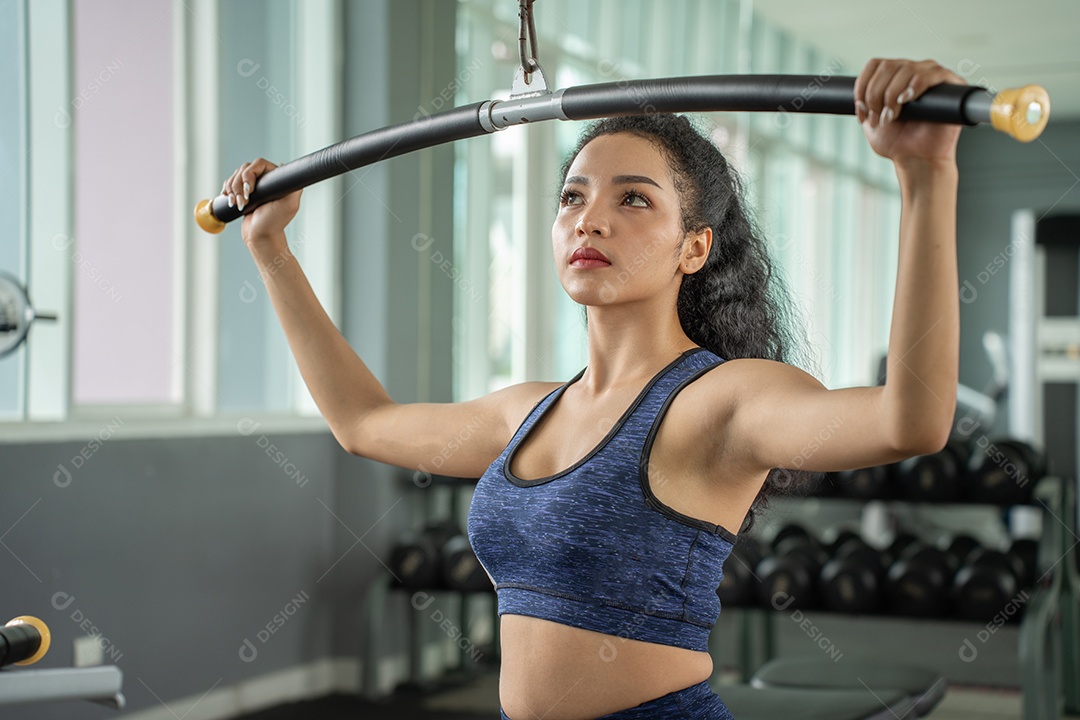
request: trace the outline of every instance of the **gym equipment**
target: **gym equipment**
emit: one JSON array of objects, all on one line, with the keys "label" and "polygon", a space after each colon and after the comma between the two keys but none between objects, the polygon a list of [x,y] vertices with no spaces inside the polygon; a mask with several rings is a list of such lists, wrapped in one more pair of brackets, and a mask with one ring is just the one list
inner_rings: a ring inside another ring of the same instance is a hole
[{"label": "gym equipment", "polygon": [[442,579],[447,588],[463,592],[493,591],[494,587],[489,577],[473,551],[467,537],[459,534],[448,539],[441,549],[440,555]]},{"label": "gym equipment", "polygon": [[88,700],[115,709],[123,709],[126,703],[122,690],[123,674],[117,666],[97,666],[82,668],[35,669],[0,672],[0,706],[38,702],[53,702],[63,700]]},{"label": "gym equipment", "polygon": [[21,616],[13,619],[0,629],[0,667],[11,664],[23,666],[32,664],[40,660],[47,652],[51,643],[51,634],[46,624],[41,620],[32,616]]},{"label": "gym equipment", "polygon": [[946,687],[945,679],[940,673],[924,668],[882,662],[868,658],[854,658],[841,663],[822,663],[820,657],[774,659],[757,670],[749,682],[752,687],[770,688],[857,690],[865,691],[868,687],[875,694],[881,689],[900,691],[913,702],[913,716],[925,716],[944,698]]},{"label": "gym equipment", "polygon": [[388,565],[400,585],[409,589],[431,589],[443,587],[442,560],[442,549],[452,537],[462,535],[456,524],[449,522],[439,522],[428,525],[421,533],[407,538],[392,549]]},{"label": "gym equipment", "polygon": [[896,475],[902,496],[909,500],[923,502],[947,502],[959,499],[964,489],[965,475],[971,452],[967,443],[959,441],[950,441],[943,450],[933,454],[906,458],[898,463]]},{"label": "gym equipment", "polygon": [[870,546],[860,538],[847,539],[834,553],[833,557],[822,567],[818,580],[818,592],[824,606],[832,611],[855,614],[875,613],[881,606],[881,592],[885,575],[886,565],[881,553]]},{"label": "gym equipment", "polygon": [[1030,538],[1020,538],[1014,540],[1008,552],[1016,561],[1022,569],[1020,577],[1022,589],[1033,587],[1038,580],[1038,541]]},{"label": "gym equipment", "polygon": [[952,537],[946,551],[953,559],[953,565],[958,568],[966,563],[970,555],[975,551],[981,548],[980,542],[972,536],[964,534],[958,534]]},{"label": "gym equipment", "polygon": [[[508,100],[490,100],[444,111],[366,133],[317,151],[263,174],[242,212],[223,195],[197,203],[195,217],[202,230],[219,234],[226,224],[266,203],[318,182],[378,161],[441,144],[495,132],[510,126],[549,120],[585,120],[611,116],[682,112],[741,111],[854,115],[854,77],[794,75],[718,75],[626,81],[550,90],[537,57],[531,1],[522,0],[520,12],[520,60]],[[991,94],[987,89],[973,86],[944,84],[928,89],[921,97],[903,105],[898,118],[966,125],[987,123],[1025,143],[1038,137],[1049,119],[1050,102],[1045,89],[1032,85]]]},{"label": "gym equipment", "polygon": [[[1005,553],[987,549],[979,549],[970,554],[966,564],[957,571],[951,593],[955,612],[959,617],[980,622],[991,622],[1016,597],[1021,586],[1024,569],[1017,558]],[[1018,613],[1009,613],[1010,617],[1017,617]],[[1022,602],[1017,609],[1023,608]]]},{"label": "gym equipment", "polygon": [[1047,470],[1045,456],[1028,443],[1013,439],[1000,439],[992,441],[983,438],[976,446],[977,450],[972,457],[967,478],[967,497],[975,501],[1003,505],[1026,503],[1030,501],[1035,484],[1045,475]]},{"label": "gym equipment", "polygon": [[956,568],[951,556],[938,548],[914,542],[904,550],[900,558],[889,567],[886,584],[886,594],[889,610],[896,614],[915,617],[943,617],[947,614],[951,582]]},{"label": "gym equipment", "polygon": [[[1077,480],[1080,476],[1080,458],[1076,451],[1076,439],[1080,434],[1080,351],[1080,299],[1076,290],[1080,275],[1077,242],[1080,232],[1080,215],[1075,209],[1048,213],[1045,207],[1018,209],[1010,216],[1008,326],[1012,387],[1010,392],[1008,433],[1043,448],[1054,473],[1069,487],[1066,514],[1055,517],[1068,518],[1066,538],[1077,532]],[[1067,575],[1063,584],[1062,625],[1064,711],[1068,714],[1080,714],[1080,581],[1067,556],[1080,557],[1070,544],[1058,555],[1067,557],[1060,567]],[[1054,694],[1048,694],[1044,706],[1048,713],[1061,714]],[[970,281],[965,287],[967,303],[982,289]],[[1043,578],[1051,587],[1062,573],[1056,572]],[[1024,617],[1034,617],[1036,609],[1029,604]],[[973,280],[981,286],[981,277]]]},{"label": "gym equipment", "polygon": [[722,606],[744,606],[756,603],[759,592],[759,580],[754,571],[765,556],[759,542],[752,538],[743,536],[739,539],[723,566],[723,577],[717,590]]},{"label": "gym equipment", "polygon": [[835,474],[839,488],[838,492],[840,496],[857,499],[887,499],[895,496],[895,483],[894,478],[895,464],[840,471]]},{"label": "gym equipment", "polygon": [[813,536],[800,526],[789,525],[779,531],[772,544],[773,554],[761,561],[755,570],[760,582],[758,590],[759,601],[764,605],[778,609],[808,609],[817,603],[816,583],[822,567],[828,558]]},{"label": "gym equipment", "polygon": [[26,340],[31,324],[36,320],[46,320],[53,321],[57,319],[57,314],[36,311],[24,286],[20,284],[17,278],[0,270],[0,358],[12,353]]},{"label": "gym equipment", "polygon": [[826,536],[831,536],[832,539],[826,544],[826,549],[829,555],[834,557],[841,548],[850,541],[857,541],[862,542],[862,537],[860,533],[847,527],[846,529],[835,529],[826,532]]},{"label": "gym equipment", "polygon": [[779,717],[788,720],[820,720],[825,717],[831,720],[895,720],[909,715],[913,705],[912,700],[901,691],[889,689],[876,690],[872,693],[861,687],[857,689],[799,689],[780,687],[764,689],[746,685],[720,686],[717,691],[734,717],[740,720],[774,720]]},{"label": "gym equipment", "polygon": [[918,536],[909,532],[900,532],[893,539],[886,551],[886,556],[890,565],[899,559],[906,548],[915,543],[919,542]]}]

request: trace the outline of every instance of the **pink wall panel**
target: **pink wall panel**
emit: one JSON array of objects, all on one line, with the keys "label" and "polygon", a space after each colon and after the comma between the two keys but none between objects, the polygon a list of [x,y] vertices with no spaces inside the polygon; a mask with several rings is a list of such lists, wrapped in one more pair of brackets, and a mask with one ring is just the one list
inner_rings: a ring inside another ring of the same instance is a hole
[{"label": "pink wall panel", "polygon": [[75,404],[164,403],[172,402],[171,391],[174,370],[172,194],[176,173],[173,163],[172,1],[168,0],[74,0],[74,82],[71,102],[57,114],[57,122],[72,121],[75,135],[75,237],[54,239],[54,248],[70,256],[75,284],[74,395]]}]

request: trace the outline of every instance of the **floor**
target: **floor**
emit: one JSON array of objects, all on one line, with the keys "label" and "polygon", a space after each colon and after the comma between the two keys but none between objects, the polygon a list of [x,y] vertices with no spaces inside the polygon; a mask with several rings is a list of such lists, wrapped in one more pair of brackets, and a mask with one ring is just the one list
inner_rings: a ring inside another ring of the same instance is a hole
[{"label": "floor", "polygon": [[[387,701],[372,703],[350,696],[335,695],[313,701],[287,705],[245,716],[241,720],[307,720],[311,718],[322,720],[384,720],[404,718],[419,720],[495,720],[499,717],[496,674],[490,672],[455,681],[445,687],[421,691],[404,688]],[[967,687],[950,687],[944,700],[928,717],[934,720],[1016,720],[1022,719],[1022,699],[1018,691]],[[722,696],[722,687],[717,690]]]}]

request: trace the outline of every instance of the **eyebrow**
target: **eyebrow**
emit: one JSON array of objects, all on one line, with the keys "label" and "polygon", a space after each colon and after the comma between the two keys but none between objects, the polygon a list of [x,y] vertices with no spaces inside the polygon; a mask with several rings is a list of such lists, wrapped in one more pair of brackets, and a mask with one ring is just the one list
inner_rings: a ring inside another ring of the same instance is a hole
[{"label": "eyebrow", "polygon": [[[662,189],[660,185],[649,177],[640,175],[619,175],[612,178],[612,183],[617,185],[626,184],[650,184]],[[588,178],[583,176],[571,176],[566,179],[565,184],[578,184],[588,186],[589,182]]]}]

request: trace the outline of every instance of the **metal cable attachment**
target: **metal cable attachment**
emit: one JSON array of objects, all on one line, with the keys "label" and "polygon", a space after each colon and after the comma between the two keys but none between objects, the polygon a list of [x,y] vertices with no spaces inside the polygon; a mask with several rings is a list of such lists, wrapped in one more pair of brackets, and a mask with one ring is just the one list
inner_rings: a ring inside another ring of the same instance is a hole
[{"label": "metal cable attachment", "polygon": [[537,42],[532,7],[535,0],[519,0],[519,56],[520,64],[525,74],[525,81],[529,84],[531,74],[539,68],[537,57]]},{"label": "metal cable attachment", "polygon": [[543,72],[538,60],[537,38],[532,8],[535,0],[519,0],[519,58],[520,66],[515,75],[511,93],[511,97],[533,96],[549,92]]}]

